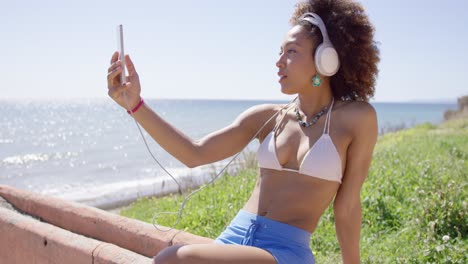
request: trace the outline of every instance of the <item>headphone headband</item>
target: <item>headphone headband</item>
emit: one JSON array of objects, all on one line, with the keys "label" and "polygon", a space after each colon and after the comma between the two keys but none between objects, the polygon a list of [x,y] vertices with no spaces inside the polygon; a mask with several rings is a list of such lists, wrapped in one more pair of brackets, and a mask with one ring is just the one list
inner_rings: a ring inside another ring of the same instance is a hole
[{"label": "headphone headband", "polygon": [[317,15],[317,14],[310,12],[309,12],[302,15],[299,20],[302,21],[306,21],[318,27],[319,27],[323,37],[323,41],[326,42],[330,42],[326,28],[324,23],[320,16]]},{"label": "headphone headband", "polygon": [[299,21],[306,21],[316,26],[320,29],[323,38],[323,42],[317,46],[315,54],[315,62],[317,71],[321,74],[325,76],[333,76],[338,70],[340,65],[337,51],[336,50],[330,40],[324,23],[322,19],[316,13],[309,12],[302,15],[299,19]]}]

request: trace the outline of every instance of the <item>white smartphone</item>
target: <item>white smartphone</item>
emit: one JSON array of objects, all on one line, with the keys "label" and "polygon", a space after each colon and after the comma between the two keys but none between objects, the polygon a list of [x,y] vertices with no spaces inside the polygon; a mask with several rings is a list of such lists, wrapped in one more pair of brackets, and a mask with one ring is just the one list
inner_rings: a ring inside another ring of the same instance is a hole
[{"label": "white smartphone", "polygon": [[123,25],[119,25],[117,28],[117,40],[119,55],[119,59],[121,62],[122,70],[121,78],[121,84],[125,83],[126,81],[126,65],[125,61],[124,44],[123,29]]}]

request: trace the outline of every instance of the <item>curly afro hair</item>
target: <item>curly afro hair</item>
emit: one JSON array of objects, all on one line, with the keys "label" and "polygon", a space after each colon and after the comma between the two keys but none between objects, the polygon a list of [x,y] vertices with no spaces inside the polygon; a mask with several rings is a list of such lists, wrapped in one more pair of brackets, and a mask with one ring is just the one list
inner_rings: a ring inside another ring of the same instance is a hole
[{"label": "curly afro hair", "polygon": [[340,68],[338,72],[330,78],[330,83],[334,97],[344,100],[350,100],[367,101],[374,96],[376,80],[378,73],[377,65],[380,60],[380,53],[376,43],[373,39],[374,35],[374,27],[370,22],[361,4],[350,0],[308,0],[308,1],[297,3],[290,21],[291,26],[301,25],[310,30],[312,40],[317,44],[322,42],[322,36],[318,27],[312,27],[307,23],[302,23],[298,20],[304,13],[311,12],[318,14],[324,22],[330,39],[338,53],[340,60]]}]

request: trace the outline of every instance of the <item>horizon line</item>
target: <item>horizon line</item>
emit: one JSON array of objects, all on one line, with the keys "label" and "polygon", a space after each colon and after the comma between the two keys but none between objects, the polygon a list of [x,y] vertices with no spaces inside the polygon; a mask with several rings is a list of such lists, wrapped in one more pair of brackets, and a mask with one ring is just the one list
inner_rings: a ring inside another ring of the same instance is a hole
[{"label": "horizon line", "polygon": [[[0,98],[0,101],[42,101],[75,100],[87,100],[108,99],[113,100],[109,97],[105,96],[91,96],[87,97],[79,96],[71,97],[61,96],[52,98],[48,97],[10,97]],[[143,97],[147,100],[185,100],[226,101],[289,101],[288,99],[274,98],[191,98],[169,97]],[[412,103],[419,104],[417,103],[426,104],[457,104],[457,100],[462,96],[459,97],[450,99],[451,98],[439,99],[411,99],[398,101],[396,100],[380,100],[370,99],[368,103]]]}]

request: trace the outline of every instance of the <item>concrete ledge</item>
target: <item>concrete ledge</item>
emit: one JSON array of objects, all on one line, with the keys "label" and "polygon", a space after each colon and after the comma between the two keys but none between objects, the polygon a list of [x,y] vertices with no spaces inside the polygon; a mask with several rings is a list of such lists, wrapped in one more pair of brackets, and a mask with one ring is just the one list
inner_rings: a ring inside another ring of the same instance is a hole
[{"label": "concrete ledge", "polygon": [[[99,246],[92,243],[94,253],[90,256],[106,256],[110,259],[122,259],[123,262],[104,262],[107,263],[141,263],[130,261],[134,256],[129,253],[147,257],[152,257],[165,247],[176,244],[212,243],[211,239],[193,235],[179,230],[172,230],[168,232],[160,232],[151,224],[113,214],[93,207],[27,191],[21,190],[5,185],[0,185],[0,195],[15,207],[50,224],[49,232],[53,235],[46,237],[65,248],[69,248],[65,242],[72,240],[69,234],[86,236],[100,242]],[[24,222],[23,226],[12,228],[10,232],[10,239],[3,235],[3,230],[0,240],[1,245],[5,245],[12,241],[13,247],[17,247],[19,251],[28,250],[28,241],[35,237],[34,246],[39,247],[43,241],[44,234],[39,232],[47,224],[39,222],[35,225],[22,218],[28,218],[17,213],[15,218],[10,214],[5,218],[2,213],[6,211],[14,212],[7,209],[2,209],[0,221],[1,230],[12,223]],[[48,260],[43,262],[39,249],[36,249],[38,263],[73,263],[64,261],[60,258],[68,255],[56,255],[53,261]],[[0,251],[0,260],[9,252],[3,247]],[[128,253],[116,253],[113,248],[120,248]],[[75,263],[95,263],[81,258],[85,262],[72,262]],[[24,233],[16,239],[11,240],[16,234]],[[35,227],[25,232],[25,226]],[[79,252],[85,252],[89,253],[87,248]],[[80,243],[88,244],[88,241]],[[16,262],[23,263],[21,260]],[[40,228],[37,224],[41,224]]]},{"label": "concrete ledge", "polygon": [[121,263],[148,264],[153,263],[151,259],[114,245],[76,234],[49,224],[41,222],[8,209],[0,208],[0,255],[1,263],[68,263],[72,264],[85,263]]}]

